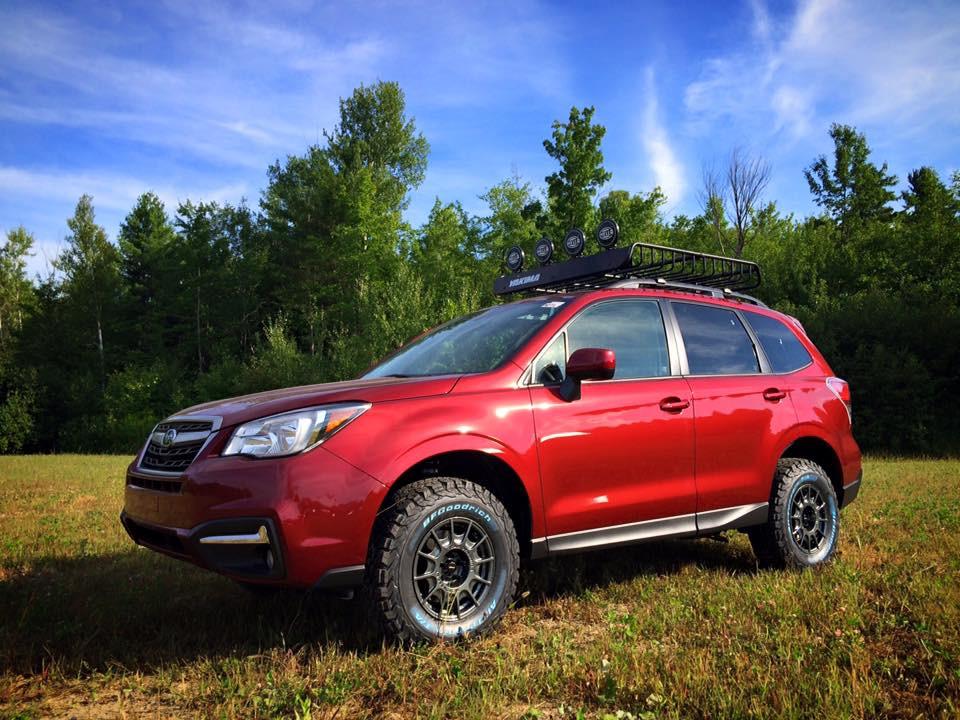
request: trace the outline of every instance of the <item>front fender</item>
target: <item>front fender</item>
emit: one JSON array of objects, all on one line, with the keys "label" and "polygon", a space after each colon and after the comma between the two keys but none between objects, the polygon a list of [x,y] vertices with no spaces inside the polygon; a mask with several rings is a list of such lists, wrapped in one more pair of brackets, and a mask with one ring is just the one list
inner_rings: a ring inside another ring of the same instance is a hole
[{"label": "front fender", "polygon": [[335,436],[324,446],[390,488],[410,468],[435,456],[453,452],[476,452],[495,458],[511,470],[523,484],[531,505],[534,532],[541,531],[543,524],[540,472],[529,391],[526,387],[449,395],[440,399],[414,400],[376,405],[344,432]]}]

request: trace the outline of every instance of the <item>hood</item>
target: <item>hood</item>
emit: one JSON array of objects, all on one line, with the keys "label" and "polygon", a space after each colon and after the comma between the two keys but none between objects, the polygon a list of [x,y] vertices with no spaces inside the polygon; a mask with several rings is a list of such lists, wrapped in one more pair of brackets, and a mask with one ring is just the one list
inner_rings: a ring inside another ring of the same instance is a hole
[{"label": "hood", "polygon": [[312,406],[339,402],[356,401],[372,403],[446,394],[454,387],[460,376],[447,376],[408,378],[375,378],[311,385],[280,389],[206,403],[194,406],[175,414],[176,417],[202,416],[217,416],[222,418],[222,426],[226,427],[268,416]]}]

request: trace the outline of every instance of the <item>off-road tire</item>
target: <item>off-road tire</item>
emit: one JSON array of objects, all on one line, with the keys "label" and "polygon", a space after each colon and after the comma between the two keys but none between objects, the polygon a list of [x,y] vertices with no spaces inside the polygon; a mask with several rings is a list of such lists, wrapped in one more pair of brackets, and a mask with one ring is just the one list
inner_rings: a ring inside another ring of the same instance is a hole
[{"label": "off-road tire", "polygon": [[[478,484],[459,478],[437,477],[417,481],[399,490],[390,506],[378,519],[371,544],[368,566],[368,583],[374,607],[387,634],[403,642],[453,640],[487,633],[502,617],[513,600],[518,578],[519,547],[513,523],[505,507],[493,493]],[[461,619],[447,617],[454,606],[453,602],[436,609],[437,597],[423,598],[432,585],[443,598],[457,591],[456,609],[460,608],[459,600],[470,602],[457,582],[469,584],[477,572],[488,573],[486,586],[478,577],[473,583],[478,601]],[[436,585],[421,576],[435,571]],[[476,558],[469,554],[483,552],[494,558]],[[458,528],[462,533],[460,545],[456,544]],[[449,575],[441,583],[441,575],[449,570]],[[486,536],[486,545],[475,539]],[[430,560],[435,549],[438,560]],[[449,544],[443,547],[440,541],[445,539]]]},{"label": "off-road tire", "polygon": [[[747,532],[760,567],[787,568],[805,568],[824,564],[831,559],[836,549],[840,524],[839,506],[834,488],[829,477],[822,467],[810,460],[797,458],[783,458],[777,464],[768,520],[764,525],[750,528]],[[818,543],[814,541],[822,534]],[[822,510],[817,510],[822,502]]]}]

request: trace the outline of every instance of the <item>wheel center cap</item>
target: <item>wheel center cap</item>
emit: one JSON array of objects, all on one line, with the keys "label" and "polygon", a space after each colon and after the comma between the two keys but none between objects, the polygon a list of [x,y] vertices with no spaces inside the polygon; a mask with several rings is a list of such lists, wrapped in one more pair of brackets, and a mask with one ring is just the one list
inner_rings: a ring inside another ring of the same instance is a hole
[{"label": "wheel center cap", "polygon": [[807,504],[803,509],[802,514],[802,524],[805,530],[811,530],[815,527],[817,519],[815,509],[811,504]]},{"label": "wheel center cap", "polygon": [[469,573],[470,562],[468,556],[463,550],[457,549],[453,549],[446,552],[440,560],[440,577],[441,581],[449,585],[454,586],[462,584],[466,579]]}]

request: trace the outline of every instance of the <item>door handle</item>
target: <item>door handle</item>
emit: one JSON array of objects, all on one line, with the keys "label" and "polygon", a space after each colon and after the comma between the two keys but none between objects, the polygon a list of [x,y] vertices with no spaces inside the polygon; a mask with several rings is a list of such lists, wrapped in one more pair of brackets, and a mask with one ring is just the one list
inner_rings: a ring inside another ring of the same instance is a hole
[{"label": "door handle", "polygon": [[786,397],[786,392],[776,388],[769,388],[763,391],[763,395],[764,399],[770,402],[778,402]]},{"label": "door handle", "polygon": [[663,399],[660,401],[659,406],[662,411],[670,413],[679,413],[690,406],[689,400],[682,399],[678,397],[671,396]]}]

